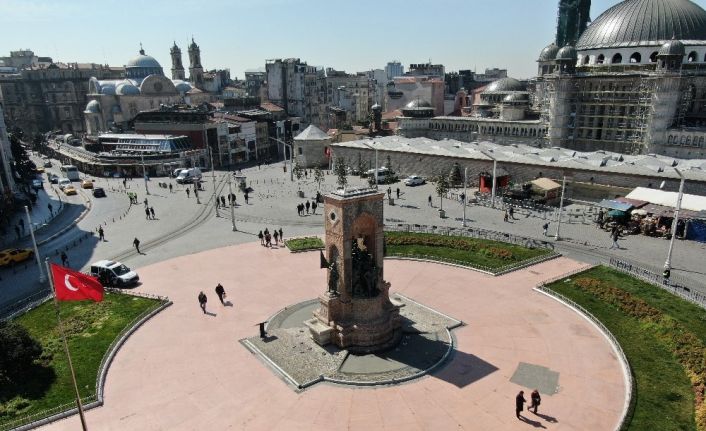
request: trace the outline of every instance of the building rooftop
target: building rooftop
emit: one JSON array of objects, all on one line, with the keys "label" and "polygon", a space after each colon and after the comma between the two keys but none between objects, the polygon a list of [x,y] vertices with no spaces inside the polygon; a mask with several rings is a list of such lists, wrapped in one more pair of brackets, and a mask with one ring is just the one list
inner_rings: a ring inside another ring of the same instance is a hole
[{"label": "building rooftop", "polygon": [[310,140],[308,141],[315,140],[328,140],[331,138],[327,134],[317,127],[313,125],[310,125],[303,131],[294,138],[294,140]]}]

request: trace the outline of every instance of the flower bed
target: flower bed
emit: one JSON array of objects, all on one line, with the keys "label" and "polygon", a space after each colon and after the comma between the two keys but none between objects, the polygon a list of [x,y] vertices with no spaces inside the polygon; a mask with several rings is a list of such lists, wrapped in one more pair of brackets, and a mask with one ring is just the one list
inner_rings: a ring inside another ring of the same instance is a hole
[{"label": "flower bed", "polygon": [[318,237],[304,237],[300,238],[294,238],[286,240],[285,244],[292,252],[296,252],[312,250],[320,250],[324,248],[324,244],[322,240]]}]

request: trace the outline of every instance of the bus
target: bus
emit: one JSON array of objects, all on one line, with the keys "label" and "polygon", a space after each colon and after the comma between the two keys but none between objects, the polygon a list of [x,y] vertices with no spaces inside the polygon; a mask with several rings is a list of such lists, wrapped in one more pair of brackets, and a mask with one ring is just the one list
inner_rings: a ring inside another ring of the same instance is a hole
[{"label": "bus", "polygon": [[64,177],[67,178],[72,181],[77,181],[80,179],[79,174],[79,172],[76,166],[70,165],[62,165],[61,168],[61,173],[62,171]]}]

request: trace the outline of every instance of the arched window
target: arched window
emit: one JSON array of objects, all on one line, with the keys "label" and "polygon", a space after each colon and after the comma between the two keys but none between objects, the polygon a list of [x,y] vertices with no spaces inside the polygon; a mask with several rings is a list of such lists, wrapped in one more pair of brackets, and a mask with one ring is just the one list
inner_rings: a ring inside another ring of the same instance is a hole
[{"label": "arched window", "polygon": [[581,64],[586,65],[588,65],[590,60],[590,56],[588,55],[587,55],[581,60]]},{"label": "arched window", "polygon": [[600,54],[596,59],[596,64],[604,64],[605,60],[605,56],[602,54]]},{"label": "arched window", "polygon": [[641,54],[638,52],[634,52],[630,57],[630,63],[640,63],[641,61]]},{"label": "arched window", "polygon": [[695,51],[691,51],[693,52],[690,52],[687,58],[687,62],[691,63],[697,61],[697,54]]},{"label": "arched window", "polygon": [[614,64],[620,64],[622,61],[622,56],[620,53],[616,53],[612,58],[611,63]]},{"label": "arched window", "polygon": [[649,60],[651,63],[655,63],[657,59],[658,51],[657,53],[656,51],[651,54],[650,55]]}]

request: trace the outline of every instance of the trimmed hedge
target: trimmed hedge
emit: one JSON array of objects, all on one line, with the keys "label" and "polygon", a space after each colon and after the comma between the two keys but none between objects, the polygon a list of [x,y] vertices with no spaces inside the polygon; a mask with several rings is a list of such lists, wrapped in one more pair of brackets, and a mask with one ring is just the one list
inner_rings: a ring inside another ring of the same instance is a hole
[{"label": "trimmed hedge", "polygon": [[322,240],[318,237],[305,237],[301,238],[296,238],[290,239],[285,241],[285,245],[292,251],[296,251],[317,250],[324,248],[324,244]]}]

